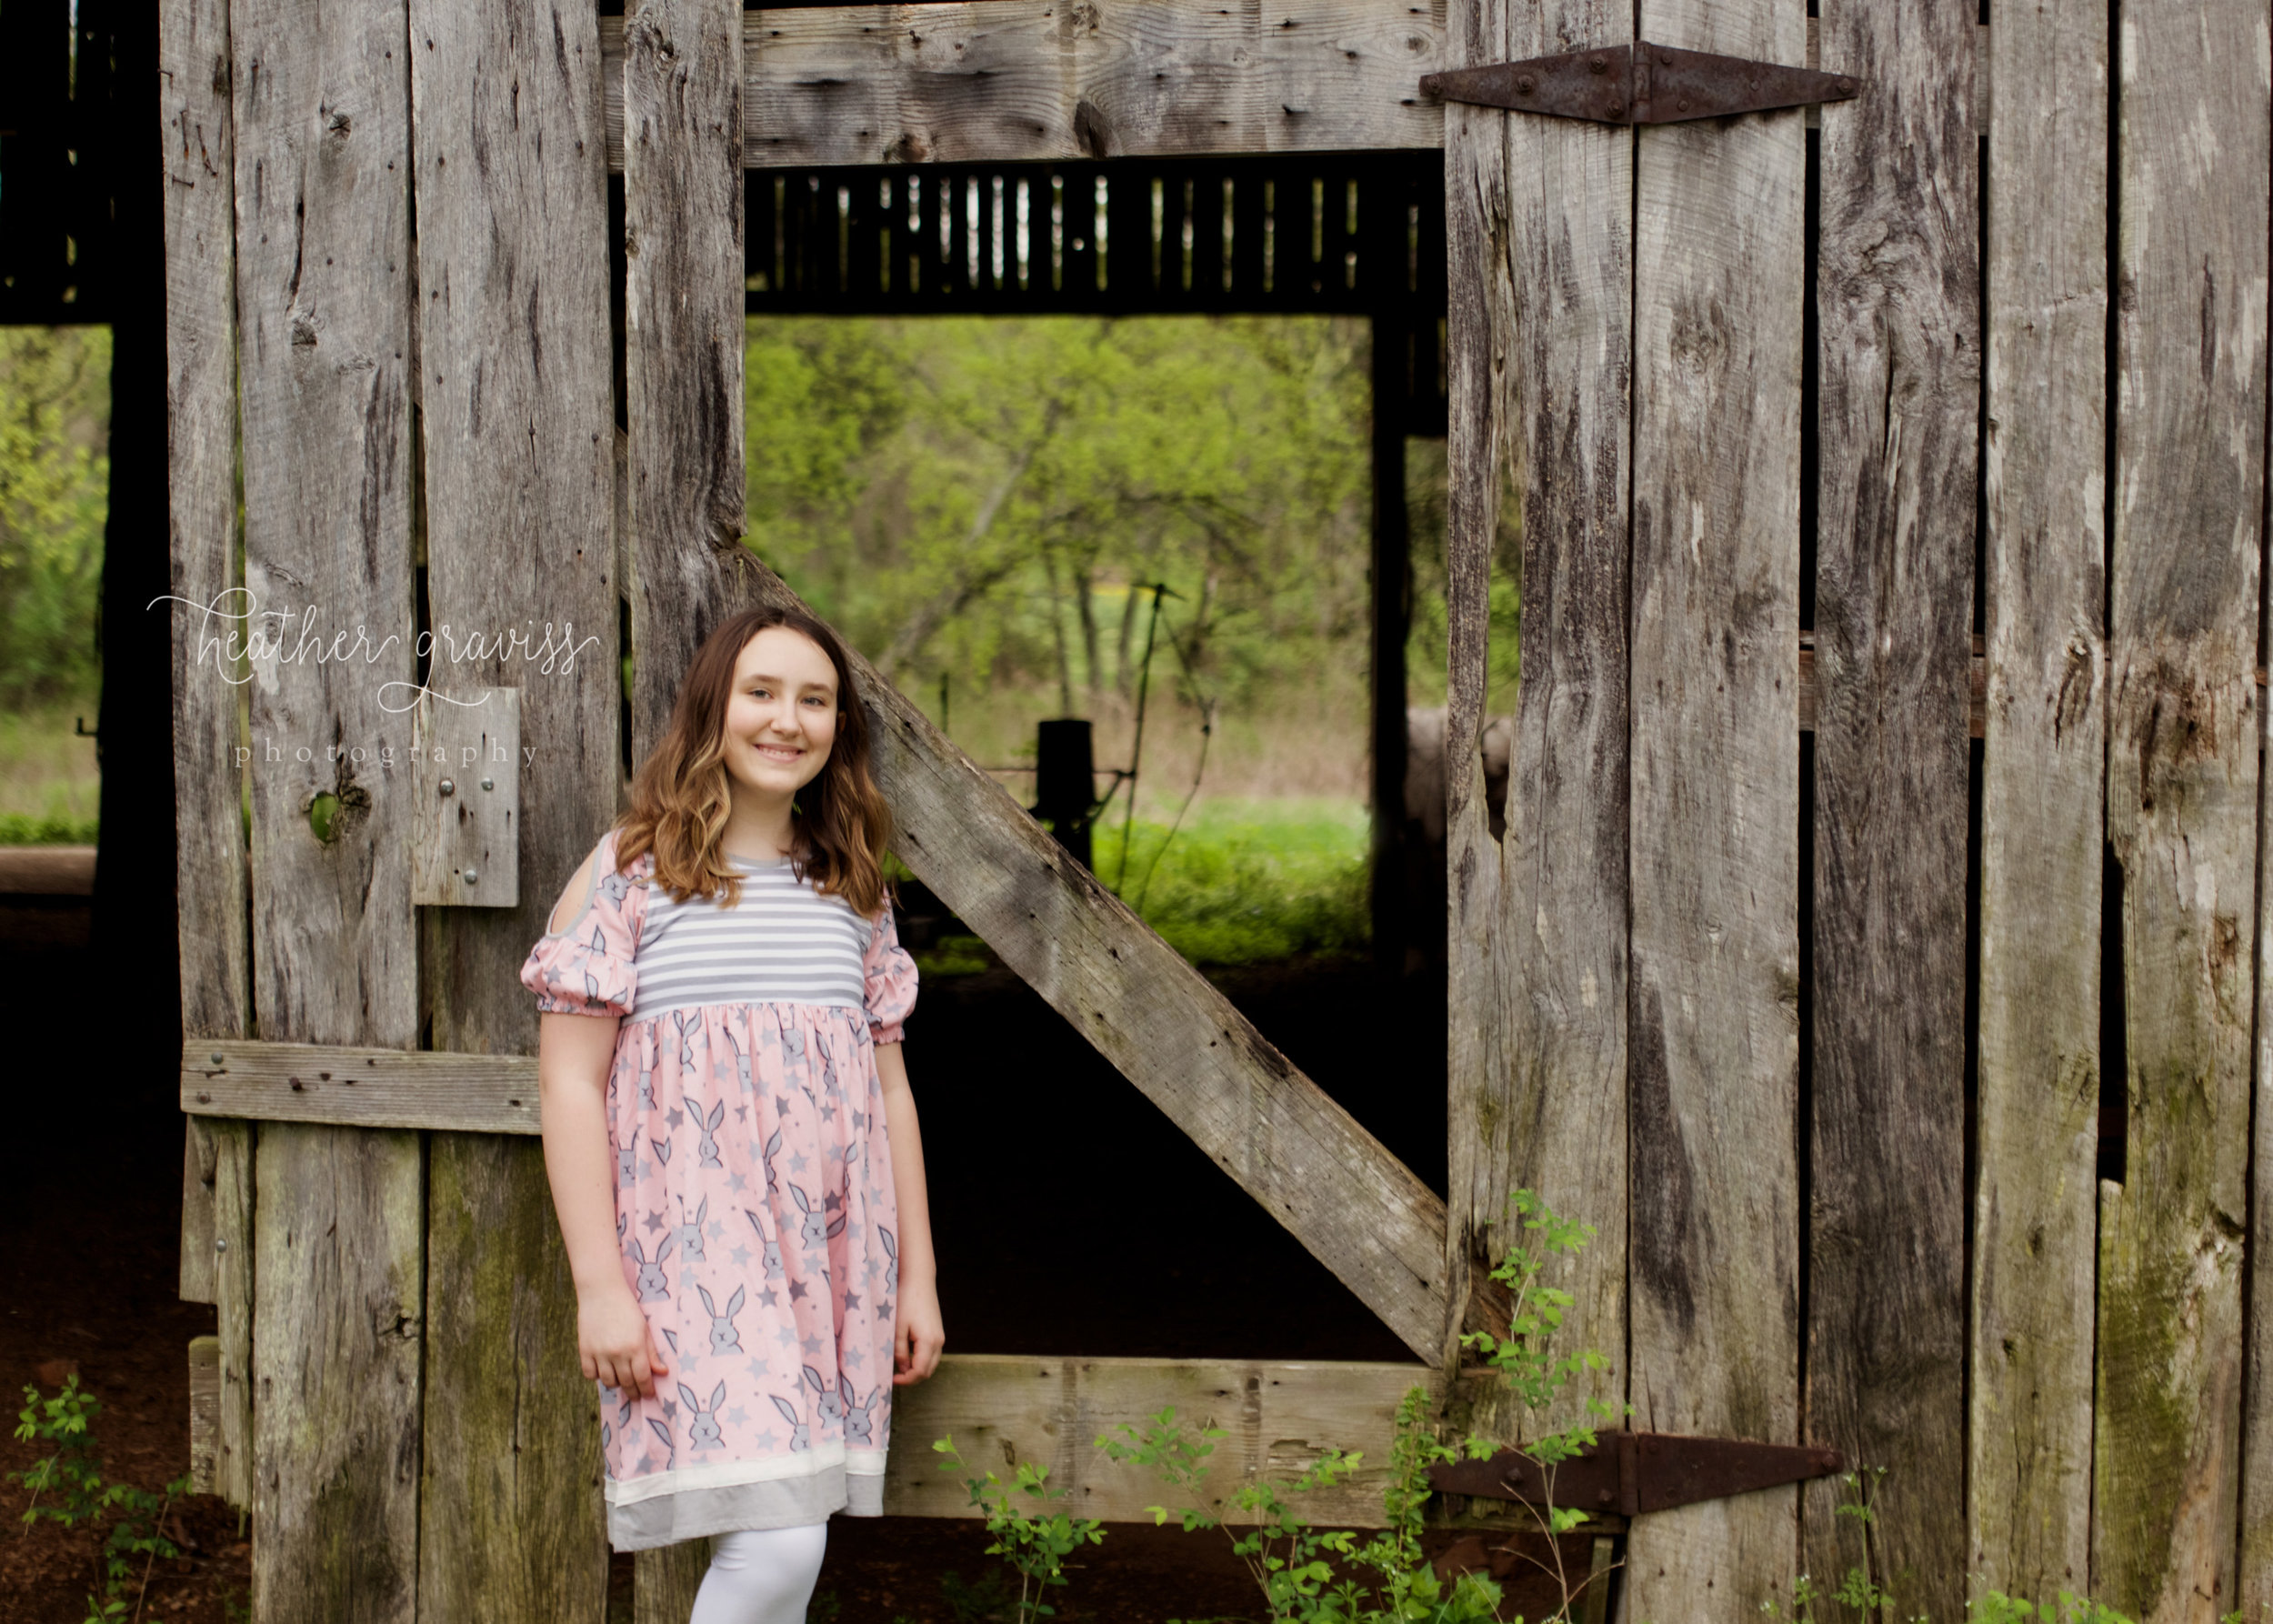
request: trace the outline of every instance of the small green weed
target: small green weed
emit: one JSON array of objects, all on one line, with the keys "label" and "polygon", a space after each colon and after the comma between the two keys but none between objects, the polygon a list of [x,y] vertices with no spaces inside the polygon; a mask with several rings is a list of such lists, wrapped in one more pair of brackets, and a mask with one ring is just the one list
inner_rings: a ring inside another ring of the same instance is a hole
[{"label": "small green weed", "polygon": [[1049,1588],[1066,1585],[1063,1559],[1083,1545],[1101,1542],[1105,1536],[1101,1521],[1075,1518],[1061,1510],[1036,1516],[1013,1501],[1013,1491],[1029,1498],[1044,1508],[1070,1491],[1046,1488],[1047,1466],[1026,1461],[1017,1462],[1015,1484],[1006,1486],[992,1469],[976,1476],[958,1454],[951,1435],[935,1441],[932,1448],[946,1457],[940,1469],[961,1471],[973,1505],[981,1507],[991,1539],[986,1554],[999,1555],[1020,1575],[1019,1592],[1010,1624],[1030,1624],[1033,1619],[1054,1616],[1056,1610],[1042,1599]]},{"label": "small green weed", "polygon": [[[43,1519],[74,1529],[111,1524],[95,1561],[101,1597],[89,1593],[87,1624],[142,1619],[150,1573],[156,1559],[182,1554],[162,1531],[174,1501],[190,1491],[186,1475],[167,1484],[162,1495],[103,1479],[91,1428],[103,1405],[79,1388],[77,1375],[71,1374],[55,1397],[43,1399],[37,1388],[26,1387],[15,1438],[48,1447],[52,1451],[27,1469],[6,1474],[32,1491],[22,1519],[27,1530]],[[131,1614],[125,1598],[129,1584],[135,1587]],[[138,1582],[135,1571],[136,1557],[142,1558]]]},{"label": "small green weed", "polygon": [[[1282,1485],[1266,1479],[1240,1486],[1229,1505],[1247,1518],[1244,1532],[1189,1503],[1175,1511],[1186,1530],[1221,1527],[1261,1588],[1274,1624],[1485,1624],[1498,1619],[1502,1589],[1484,1574],[1462,1573],[1447,1588],[1422,1553],[1429,1467],[1463,1458],[1487,1459],[1502,1446],[1473,1434],[1458,1448],[1438,1439],[1427,1420],[1429,1391],[1417,1384],[1407,1390],[1396,1415],[1382,1530],[1361,1545],[1350,1531],[1317,1532],[1288,1506],[1287,1497],[1330,1487],[1360,1466],[1363,1453],[1329,1449],[1295,1481]],[[1514,1291],[1509,1338],[1471,1332],[1463,1341],[1484,1349],[1527,1411],[1544,1410],[1580,1373],[1607,1369],[1607,1360],[1595,1349],[1559,1358],[1547,1348],[1574,1298],[1542,1279],[1552,1256],[1577,1252],[1595,1233],[1590,1226],[1561,1218],[1528,1188],[1510,1195],[1521,1229],[1535,1237],[1535,1247],[1513,1244],[1493,1275]],[[1120,1424],[1096,1441],[1110,1459],[1150,1467],[1185,1500],[1205,1500],[1206,1459],[1228,1431],[1208,1426],[1188,1434],[1170,1406],[1140,1429]],[[1597,1442],[1593,1428],[1582,1424],[1543,1436],[1524,1447],[1547,1482],[1547,1505],[1532,1509],[1555,1556],[1552,1569],[1562,1599],[1551,1620],[1568,1620],[1596,1575],[1575,1579],[1562,1569],[1558,1536],[1586,1521],[1585,1512],[1552,1504],[1553,1469]],[[1589,1398],[1588,1408],[1597,1419],[1618,1418],[1622,1411]],[[1333,1557],[1372,1579],[1339,1578]],[[1172,1514],[1166,1506],[1154,1506],[1157,1525]]]}]

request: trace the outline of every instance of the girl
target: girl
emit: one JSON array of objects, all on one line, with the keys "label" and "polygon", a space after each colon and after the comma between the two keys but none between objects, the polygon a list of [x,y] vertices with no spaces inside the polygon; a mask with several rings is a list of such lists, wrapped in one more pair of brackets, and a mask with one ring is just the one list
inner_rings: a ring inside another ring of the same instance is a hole
[{"label": "girl", "polygon": [[943,1348],[917,1118],[901,1057],[902,1023],[916,997],[916,967],[898,944],[881,873],[889,814],[869,775],[866,724],[840,642],[802,611],[757,608],[730,618],[698,650],[681,685],[666,735],[638,772],[630,807],[574,876],[520,974],[540,1007],[540,1108],[548,1177],[578,1296],[578,1343],[584,1373],[600,1383],[609,1540],[620,1551],[716,1536],[689,1624],[797,1624],[818,1577],[828,1515],[880,1516],[893,1387],[928,1378]]}]

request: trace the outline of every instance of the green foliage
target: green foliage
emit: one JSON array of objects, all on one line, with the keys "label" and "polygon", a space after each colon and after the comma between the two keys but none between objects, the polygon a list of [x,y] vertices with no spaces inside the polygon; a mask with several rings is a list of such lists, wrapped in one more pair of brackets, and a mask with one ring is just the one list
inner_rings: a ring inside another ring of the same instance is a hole
[{"label": "green foliage", "polygon": [[[1120,1423],[1095,1441],[1109,1459],[1151,1468],[1184,1504],[1149,1507],[1159,1525],[1175,1514],[1186,1530],[1222,1528],[1262,1589],[1274,1624],[1479,1624],[1498,1619],[1502,1589],[1483,1574],[1461,1573],[1447,1589],[1423,1556],[1422,1540],[1430,1466],[1463,1459],[1487,1459],[1501,1446],[1474,1434],[1457,1448],[1438,1439],[1427,1418],[1428,1389],[1417,1385],[1407,1390],[1396,1414],[1382,1529],[1361,1545],[1351,1531],[1317,1532],[1289,1506],[1288,1498],[1332,1486],[1360,1465],[1362,1454],[1329,1449],[1297,1479],[1282,1485],[1267,1479],[1243,1484],[1230,1496],[1229,1507],[1246,1518],[1243,1531],[1206,1509],[1208,1457],[1227,1429],[1207,1427],[1188,1432],[1169,1406],[1137,1428]],[[1516,1308],[1509,1338],[1472,1332],[1464,1341],[1485,1348],[1526,1410],[1543,1409],[1579,1372],[1607,1369],[1607,1360],[1593,1350],[1558,1359],[1547,1349],[1572,1298],[1540,1280],[1551,1255],[1577,1252],[1594,1234],[1593,1228],[1560,1218],[1527,1188],[1510,1195],[1525,1228],[1538,1235],[1537,1250],[1514,1245],[1494,1276],[1515,1288]],[[1525,1448],[1548,1483],[1548,1504],[1535,1509],[1552,1549],[1562,1601],[1551,1619],[1568,1621],[1592,1579],[1574,1579],[1561,1569],[1557,1535],[1583,1523],[1585,1513],[1552,1504],[1553,1466],[1596,1442],[1593,1430],[1581,1425],[1547,1435]],[[1589,1398],[1593,1414],[1608,1419],[1618,1412]]]},{"label": "green foliage", "polygon": [[[991,1469],[976,1476],[956,1450],[951,1435],[934,1441],[933,1449],[946,1456],[940,1469],[963,1471],[971,1503],[981,1508],[991,1540],[986,1554],[1001,1556],[1020,1577],[1019,1592],[1011,1624],[1024,1624],[1056,1613],[1043,1599],[1048,1588],[1066,1585],[1064,1558],[1084,1546],[1103,1541],[1103,1523],[1046,1509],[1049,1502],[1064,1498],[1069,1490],[1046,1489],[1047,1466],[1024,1461],[1017,1463],[1015,1484],[1006,1486]],[[1013,1491],[1033,1499],[1046,1514],[1036,1515],[1013,1501]]]},{"label": "green foliage", "polygon": [[17,846],[96,843],[98,820],[57,814],[40,816],[0,812],[0,846]]},{"label": "green foliage", "polygon": [[14,707],[41,700],[92,695],[100,681],[96,636],[108,481],[108,435],[111,336],[105,327],[0,328],[0,703]]},{"label": "green foliage", "polygon": [[[1343,815],[1304,807],[1251,804],[1216,808],[1169,836],[1169,826],[1139,818],[1133,827],[1126,871],[1116,888],[1155,929],[1192,963],[1227,966],[1283,960],[1301,955],[1333,957],[1362,953],[1370,938],[1368,832],[1361,807]],[[1120,877],[1121,828],[1116,825],[1096,832],[1096,864],[1103,874]]]},{"label": "green foliage", "polygon": [[745,341],[751,446],[748,543],[904,687],[930,689],[945,673],[967,693],[998,683],[1053,683],[1074,711],[1078,692],[1130,694],[1143,644],[1137,586],[1162,579],[1174,587],[1190,677],[1236,702],[1278,684],[1314,680],[1322,659],[1362,667],[1367,610],[1369,401],[1363,323],[1336,318],[1186,317],[1134,319],[1056,317],[887,319],[753,318]]},{"label": "green foliage", "polygon": [[[43,1399],[37,1388],[26,1387],[15,1437],[52,1451],[26,1469],[6,1474],[31,1490],[23,1521],[26,1529],[44,1519],[71,1529],[109,1527],[95,1560],[102,1597],[89,1594],[87,1624],[113,1624],[113,1620],[140,1619],[151,1569],[157,1558],[182,1554],[162,1531],[173,1500],[190,1492],[186,1475],[169,1483],[161,1495],[103,1479],[91,1427],[103,1405],[80,1388],[73,1373],[55,1397]],[[130,1615],[125,1598],[129,1585],[135,1585],[135,1606]],[[136,1583],[135,1557],[143,1558]]]}]

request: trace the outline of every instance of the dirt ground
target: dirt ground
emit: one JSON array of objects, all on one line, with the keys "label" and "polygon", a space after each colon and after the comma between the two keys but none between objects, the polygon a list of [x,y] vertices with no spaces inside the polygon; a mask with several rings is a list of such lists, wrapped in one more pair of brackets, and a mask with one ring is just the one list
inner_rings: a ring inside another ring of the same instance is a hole
[{"label": "dirt ground", "polygon": [[[950,1352],[1408,1359],[1410,1355],[1327,1273],[1021,984],[1000,973],[926,985],[907,1050],[922,1117]],[[180,1052],[172,1001],[105,977],[118,952],[70,944],[68,933],[0,944],[0,977],[63,1043],[19,1058],[15,1195],[0,1218],[0,1382],[12,1414],[26,1385],[51,1394],[72,1369],[105,1406],[93,1429],[111,1476],[154,1491],[188,1469],[186,1344],[215,1328],[214,1309],[176,1298],[182,1128],[169,1061]],[[1443,1188],[1442,984],[1382,990],[1365,968],[1309,966],[1237,974],[1223,985],[1268,1035],[1439,1189]],[[848,1624],[964,1624],[950,1592],[986,1580],[983,1529],[964,1520],[837,1518],[812,1617]],[[1053,1599],[1063,1620],[1263,1618],[1255,1589],[1221,1535],[1114,1524]],[[227,1624],[245,1617],[251,1550],[249,1523],[214,1497],[190,1497],[170,1509],[165,1530],[185,1554],[151,1566],[138,1617],[175,1624]],[[25,1530],[24,1485],[0,1476],[0,1624],[79,1624],[95,1576],[94,1537],[43,1521]],[[0,1474],[31,1465],[32,1445],[0,1439]],[[617,1559],[613,1617],[628,1619],[630,1559]]]}]

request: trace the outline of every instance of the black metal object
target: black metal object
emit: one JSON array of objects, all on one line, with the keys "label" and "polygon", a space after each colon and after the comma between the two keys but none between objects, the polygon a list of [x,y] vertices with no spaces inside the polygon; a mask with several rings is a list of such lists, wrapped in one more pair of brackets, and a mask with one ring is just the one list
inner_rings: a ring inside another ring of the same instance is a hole
[{"label": "black metal object", "polygon": [[[1635,1515],[1837,1473],[1845,1469],[1838,1450],[1815,1446],[1783,1446],[1731,1439],[1606,1429],[1597,1433],[1597,1446],[1555,1467],[1553,1504],[1597,1514]],[[1547,1502],[1547,1482],[1539,1464],[1512,1448],[1484,1460],[1467,1460],[1429,1468],[1429,1479],[1437,1492],[1517,1500],[1539,1506]]]},{"label": "black metal object", "polygon": [[1848,99],[1859,93],[1859,81],[1847,75],[1639,42],[1489,65],[1438,72],[1420,79],[1424,96],[1623,125],[1674,123]]},{"label": "black metal object", "polygon": [[1099,804],[1096,792],[1091,720],[1070,717],[1041,720],[1037,726],[1036,803],[1029,810],[1049,827],[1056,840],[1086,867],[1092,867],[1092,823]]}]

